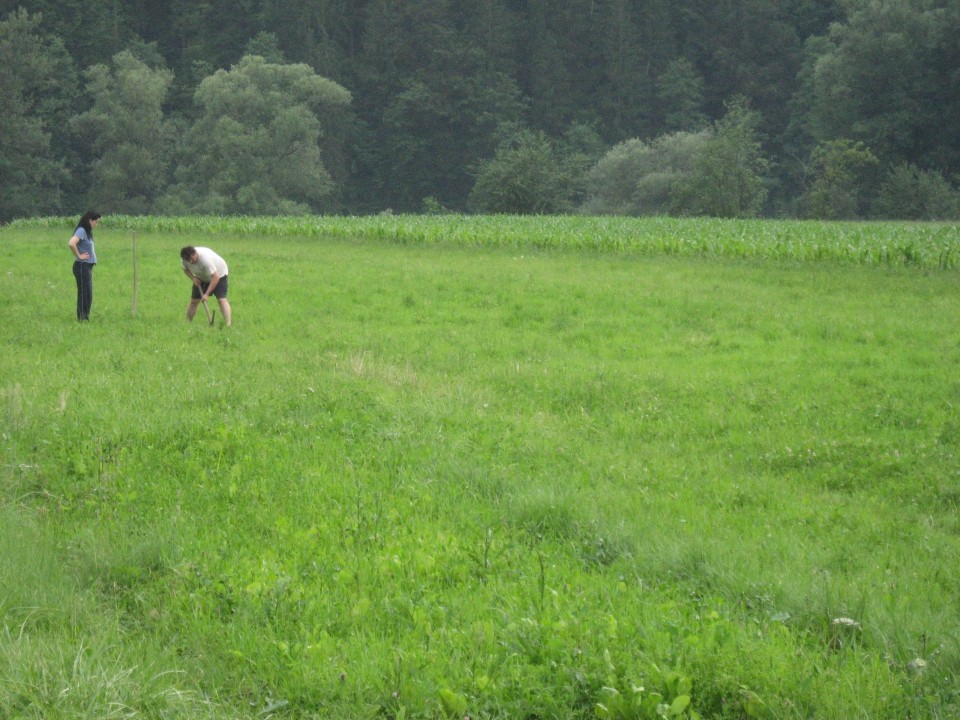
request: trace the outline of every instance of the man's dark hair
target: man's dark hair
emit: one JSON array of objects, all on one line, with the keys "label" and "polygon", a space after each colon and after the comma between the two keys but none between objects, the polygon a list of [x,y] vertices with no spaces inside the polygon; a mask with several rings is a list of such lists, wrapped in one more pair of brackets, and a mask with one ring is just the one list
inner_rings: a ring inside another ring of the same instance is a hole
[{"label": "man's dark hair", "polygon": [[186,246],[181,249],[180,253],[180,257],[185,260],[189,261],[193,256],[196,252],[196,248],[192,246]]}]

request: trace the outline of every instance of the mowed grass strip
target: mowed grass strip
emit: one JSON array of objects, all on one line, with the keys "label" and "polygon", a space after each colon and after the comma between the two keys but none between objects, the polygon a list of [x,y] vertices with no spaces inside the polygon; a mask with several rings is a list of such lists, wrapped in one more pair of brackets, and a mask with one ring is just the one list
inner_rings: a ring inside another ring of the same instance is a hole
[{"label": "mowed grass strip", "polygon": [[[957,711],[960,672],[958,422],[957,274],[949,271],[721,259],[613,256],[595,253],[414,246],[290,237],[138,232],[138,311],[132,316],[132,232],[105,227],[98,232],[93,321],[80,327],[73,319],[74,288],[63,233],[47,229],[5,229],[0,410],[3,448],[4,553],[0,709],[14,717],[111,715],[124,707],[156,718],[285,713],[298,717],[655,717],[658,705],[705,717],[948,717]],[[185,244],[212,246],[230,262],[234,328],[183,322],[189,287],[179,270],[178,249]]]}]

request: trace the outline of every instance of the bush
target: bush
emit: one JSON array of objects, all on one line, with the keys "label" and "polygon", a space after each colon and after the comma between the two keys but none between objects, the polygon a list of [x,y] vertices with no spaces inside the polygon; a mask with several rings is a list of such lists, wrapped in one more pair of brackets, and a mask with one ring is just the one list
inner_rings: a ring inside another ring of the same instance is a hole
[{"label": "bush", "polygon": [[480,164],[475,185],[470,194],[469,202],[472,209],[480,213],[509,214],[546,214],[563,212],[570,209],[573,185],[570,175],[558,158],[550,141],[543,133],[522,132],[500,148],[494,158]]},{"label": "bush", "polygon": [[709,130],[696,133],[678,132],[660,137],[648,144],[636,138],[616,145],[589,171],[587,178],[588,195],[582,211],[589,214],[642,215],[685,214],[684,190],[689,184],[689,178],[697,156],[711,136]]},{"label": "bush", "polygon": [[874,212],[879,218],[911,220],[947,220],[960,218],[960,195],[939,172],[932,170],[922,170],[910,164],[904,163],[893,168],[888,172],[880,189],[879,195],[874,207]]},{"label": "bush", "polygon": [[828,220],[841,220],[856,219],[863,215],[862,209],[873,185],[873,170],[879,162],[872,152],[861,142],[842,139],[822,142],[811,153],[809,174],[810,182],[809,189],[798,199],[797,208],[800,217]]}]

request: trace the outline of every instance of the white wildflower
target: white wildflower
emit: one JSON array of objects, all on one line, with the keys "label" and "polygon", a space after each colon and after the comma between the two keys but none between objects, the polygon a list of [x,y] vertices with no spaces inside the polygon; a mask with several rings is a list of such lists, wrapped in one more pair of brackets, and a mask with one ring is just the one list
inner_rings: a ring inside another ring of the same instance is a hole
[{"label": "white wildflower", "polygon": [[832,624],[836,627],[846,627],[859,630],[861,627],[860,623],[850,618],[844,617],[840,617],[833,619]]}]

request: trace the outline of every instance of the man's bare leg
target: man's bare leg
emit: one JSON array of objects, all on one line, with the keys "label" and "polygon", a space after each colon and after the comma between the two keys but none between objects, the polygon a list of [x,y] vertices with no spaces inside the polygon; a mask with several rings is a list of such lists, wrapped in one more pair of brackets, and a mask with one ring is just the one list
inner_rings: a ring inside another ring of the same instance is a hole
[{"label": "man's bare leg", "polygon": [[226,326],[231,326],[232,322],[232,312],[230,304],[226,298],[218,298],[218,303]]}]

